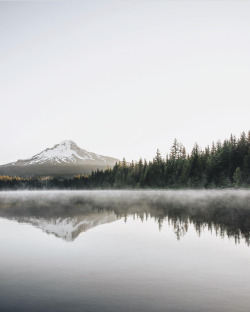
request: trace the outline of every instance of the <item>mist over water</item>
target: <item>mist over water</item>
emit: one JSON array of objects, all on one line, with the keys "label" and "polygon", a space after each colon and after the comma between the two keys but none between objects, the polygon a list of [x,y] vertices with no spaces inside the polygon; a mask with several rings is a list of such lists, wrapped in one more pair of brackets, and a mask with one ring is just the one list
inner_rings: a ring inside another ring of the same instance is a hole
[{"label": "mist over water", "polygon": [[156,311],[183,312],[187,311],[238,312],[248,312],[250,304],[250,287],[249,283],[250,273],[250,190],[182,191],[156,191],[42,191],[0,192],[0,311],[39,311],[76,311],[100,311],[108,312],[123,311],[142,312]]},{"label": "mist over water", "polygon": [[[239,242],[242,237],[249,245],[250,231],[250,190],[214,190],[202,191],[186,190],[184,191],[36,191],[4,192],[0,193],[0,216],[22,222],[27,222],[39,227],[39,220],[46,222],[53,220],[57,220],[57,225],[63,227],[70,219],[81,225],[84,223],[86,227],[80,226],[77,233],[73,233],[72,240],[76,238],[81,231],[85,231],[90,228],[106,222],[110,222],[123,217],[126,218],[131,215],[139,217],[142,220],[149,217],[154,219],[158,224],[160,230],[165,219],[174,224],[175,227],[185,228],[185,231],[176,231],[178,240],[187,231],[189,224],[194,224],[198,234],[200,234],[204,226],[222,236],[226,235],[230,237],[234,237],[235,242]],[[99,223],[95,219],[103,219],[103,222]],[[44,231],[49,231],[49,228],[44,227]],[[87,227],[87,222],[82,222],[82,220],[89,221]]]}]

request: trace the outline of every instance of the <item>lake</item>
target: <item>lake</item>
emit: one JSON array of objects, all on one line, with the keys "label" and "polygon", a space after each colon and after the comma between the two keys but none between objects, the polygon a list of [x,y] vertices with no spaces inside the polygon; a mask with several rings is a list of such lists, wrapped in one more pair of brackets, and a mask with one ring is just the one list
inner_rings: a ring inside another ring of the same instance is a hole
[{"label": "lake", "polygon": [[19,311],[88,312],[111,312],[115,311],[146,312],[158,311],[181,312],[225,312],[250,312],[250,190],[216,190],[214,191],[36,191],[0,192],[0,311],[13,312]]}]

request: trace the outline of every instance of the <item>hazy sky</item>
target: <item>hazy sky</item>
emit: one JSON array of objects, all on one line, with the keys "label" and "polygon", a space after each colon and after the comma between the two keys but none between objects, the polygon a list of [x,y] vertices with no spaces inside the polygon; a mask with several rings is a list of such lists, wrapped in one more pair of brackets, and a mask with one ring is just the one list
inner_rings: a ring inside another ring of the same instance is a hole
[{"label": "hazy sky", "polygon": [[190,150],[196,141],[203,147],[215,140],[228,138],[231,132],[237,136],[250,129],[250,1],[154,1],[98,1],[82,1],[0,2],[0,103],[1,107],[0,140],[1,149],[0,164],[31,156],[65,139],[71,139],[81,147],[90,151],[129,160],[143,158],[152,159],[158,147],[164,157],[175,137]]}]

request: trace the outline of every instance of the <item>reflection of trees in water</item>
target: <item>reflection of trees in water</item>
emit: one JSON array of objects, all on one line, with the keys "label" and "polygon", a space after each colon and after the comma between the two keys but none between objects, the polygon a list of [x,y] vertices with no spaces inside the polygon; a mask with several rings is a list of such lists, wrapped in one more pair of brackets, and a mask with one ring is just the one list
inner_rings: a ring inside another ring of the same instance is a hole
[{"label": "reflection of trees in water", "polygon": [[171,220],[170,218],[170,224],[173,226],[175,234],[176,234],[178,240],[180,240],[180,238],[184,236],[188,231],[189,222],[187,220],[183,221],[185,220]]},{"label": "reflection of trees in water", "polygon": [[121,199],[117,202],[109,203],[110,206],[102,209],[110,209],[116,213],[117,217],[122,217],[134,214],[142,220],[149,217],[153,218],[158,224],[160,231],[162,227],[164,220],[168,220],[173,227],[178,240],[188,232],[189,225],[193,224],[199,237],[205,229],[207,229],[218,236],[223,237],[234,238],[235,243],[239,243],[242,238],[250,246],[250,195],[249,191],[245,197],[235,192],[229,193],[220,192],[210,193],[210,196],[203,195],[199,197],[184,194],[184,196],[163,196],[153,197],[148,196],[137,199],[132,202],[130,201],[126,202]]},{"label": "reflection of trees in water", "polygon": [[[208,215],[205,211],[203,217],[201,221],[201,212],[198,213],[198,217],[195,215],[191,215],[188,217],[183,217],[179,215],[173,216],[173,214],[168,215],[167,210],[164,211],[166,214],[159,217],[155,217],[153,211],[149,214],[147,214],[147,219],[149,215],[149,217],[153,218],[158,225],[160,231],[164,226],[164,221],[168,221],[168,225],[172,226],[178,240],[185,236],[188,231],[190,226],[192,225],[196,231],[199,238],[206,229],[212,233],[213,233],[222,238],[228,237],[229,239],[233,238],[236,244],[239,244],[242,238],[250,246],[250,217],[249,212],[241,211],[239,212],[236,208],[235,211],[230,213],[231,217],[227,217],[223,216],[217,220],[215,219],[208,219]],[[143,222],[143,216],[136,214],[133,216],[140,218]],[[244,220],[240,217],[245,214]]]},{"label": "reflection of trees in water", "polygon": [[60,196],[34,195],[26,197],[1,197],[0,206],[0,216],[9,218],[26,216],[30,216],[39,218],[70,218],[90,216],[94,213],[113,212],[117,218],[124,218],[125,222],[128,216],[133,216],[141,219],[142,223],[149,218],[153,218],[158,224],[160,231],[165,220],[171,224],[178,239],[184,236],[188,231],[190,225],[193,224],[198,235],[201,235],[205,228],[219,236],[224,237],[234,238],[235,243],[239,243],[242,238],[250,246],[250,192],[241,193],[233,191],[231,192],[203,192],[199,191],[197,192],[107,192],[72,193],[74,194],[61,193]]},{"label": "reflection of trees in water", "polygon": [[[246,216],[246,221],[245,219],[243,223],[236,219],[238,218],[237,214],[238,212],[236,209],[236,213],[231,216],[233,217],[229,220],[225,219],[221,219],[216,221],[206,220],[206,213],[202,222],[200,219],[200,214],[198,220],[197,220],[195,215],[189,217],[191,218],[174,217],[167,214],[163,217],[159,218],[155,218],[154,214],[150,214],[149,216],[154,219],[158,226],[160,231],[164,226],[164,221],[167,220],[169,225],[172,226],[178,240],[185,236],[188,231],[190,226],[193,225],[196,231],[199,238],[206,229],[213,233],[222,238],[228,237],[229,239],[233,238],[236,244],[240,243],[242,239],[250,246],[250,215]],[[143,220],[142,216],[135,214],[134,216],[139,218]],[[234,218],[236,220],[231,220]]]}]

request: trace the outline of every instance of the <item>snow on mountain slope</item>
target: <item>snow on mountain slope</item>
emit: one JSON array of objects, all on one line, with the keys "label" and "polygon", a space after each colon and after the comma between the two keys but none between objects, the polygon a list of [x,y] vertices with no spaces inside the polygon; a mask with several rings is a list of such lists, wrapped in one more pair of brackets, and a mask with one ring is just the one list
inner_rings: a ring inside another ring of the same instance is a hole
[{"label": "snow on mountain slope", "polygon": [[24,160],[20,160],[3,166],[19,166],[42,165],[80,165],[84,164],[89,165],[95,164],[94,165],[112,166],[120,160],[110,157],[108,157],[89,152],[85,150],[78,147],[73,141],[69,140],[65,140],[51,148],[46,149],[40,153],[35,155],[29,159]]},{"label": "snow on mountain slope", "polygon": [[[89,153],[83,150],[80,150],[76,144],[74,142],[65,140],[66,141],[63,141],[59,144],[55,145],[53,148],[49,148],[36,155],[31,158],[31,160],[27,161],[27,165],[38,164],[50,162],[64,163],[75,163],[80,160],[84,161],[89,160],[94,160],[93,156]],[[106,162],[105,160],[104,158],[104,162]]]}]

